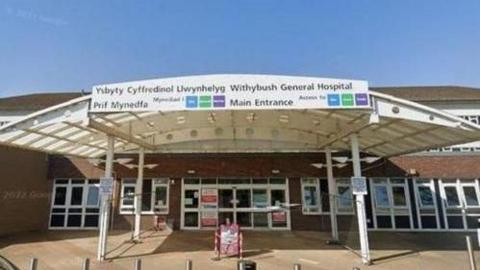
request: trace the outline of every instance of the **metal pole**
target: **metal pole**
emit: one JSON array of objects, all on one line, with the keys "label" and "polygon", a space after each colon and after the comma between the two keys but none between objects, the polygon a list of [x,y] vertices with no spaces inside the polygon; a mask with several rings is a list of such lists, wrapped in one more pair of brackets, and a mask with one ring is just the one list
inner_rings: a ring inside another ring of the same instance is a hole
[{"label": "metal pole", "polygon": [[335,241],[339,241],[338,231],[337,218],[336,213],[337,211],[335,194],[337,193],[336,190],[336,185],[335,180],[333,176],[333,171],[331,151],[330,148],[327,148],[325,153],[326,155],[327,176],[328,182],[328,189],[330,205],[330,215],[332,235],[332,239]]},{"label": "metal pole", "polygon": [[138,175],[135,188],[135,218],[134,239],[136,240],[140,240],[141,215],[142,201],[143,178],[144,168],[144,148],[140,147],[139,151],[138,170]]},{"label": "metal pole", "polygon": [[[362,262],[365,264],[370,264],[369,244],[368,239],[365,204],[364,195],[357,194],[355,197],[357,212],[361,250]],[[358,142],[358,138],[357,134],[352,134],[350,137],[353,167],[354,177],[361,177],[361,169],[359,147]]]},{"label": "metal pole", "polygon": [[467,249],[468,251],[469,259],[470,269],[473,270],[477,270],[474,255],[471,240],[470,236],[466,236]]},{"label": "metal pole", "polygon": [[28,269],[32,270],[36,270],[37,268],[38,262],[37,258],[31,258],[30,264],[30,268]]},{"label": "metal pole", "polygon": [[85,258],[83,262],[82,269],[83,270],[89,270],[90,268],[90,262],[89,258]]},{"label": "metal pole", "polygon": [[300,264],[294,264],[293,266],[293,270],[301,270],[302,268]]},{"label": "metal pole", "polygon": [[188,260],[186,261],[186,265],[185,269],[188,270],[192,270],[193,268],[193,264],[192,260]]},{"label": "metal pole", "polygon": [[140,258],[137,258],[135,261],[134,266],[134,270],[141,270],[142,266],[142,263]]},{"label": "metal pole", "polygon": [[[99,224],[99,239],[97,251],[97,259],[102,262],[105,258],[107,245],[108,229],[108,224],[110,208],[110,196],[102,195],[101,200],[101,208]],[[107,138],[107,147],[105,167],[105,177],[108,178],[112,177],[112,173],[114,150],[114,137],[109,135]]]}]

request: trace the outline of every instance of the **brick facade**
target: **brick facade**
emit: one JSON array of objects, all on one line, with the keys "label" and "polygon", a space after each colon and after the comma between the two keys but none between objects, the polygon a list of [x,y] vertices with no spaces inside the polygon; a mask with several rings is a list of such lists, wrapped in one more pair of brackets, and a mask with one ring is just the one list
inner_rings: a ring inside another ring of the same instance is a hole
[{"label": "brick facade", "polygon": [[[147,154],[145,158],[145,164],[159,164],[155,169],[145,169],[145,178],[154,177],[168,177],[174,180],[170,186],[169,211],[167,219],[173,223],[175,229],[179,229],[181,202],[181,177],[193,177],[186,172],[193,169],[196,177],[237,176],[249,176],[258,177],[272,176],[272,170],[280,170],[279,174],[274,176],[283,176],[289,178],[290,203],[301,203],[301,191],[300,178],[308,176],[313,177],[326,177],[325,169],[318,169],[312,166],[311,163],[325,163],[324,156],[321,152],[317,154],[215,154],[203,155],[191,154],[161,155]],[[393,158],[389,160],[380,160],[372,164],[363,164],[364,174],[368,177],[382,176],[399,177],[405,177],[409,169],[414,169],[419,173],[418,177],[433,178],[468,178],[480,176],[480,156],[447,156],[443,157],[405,156]],[[103,169],[94,166],[85,160],[58,156],[51,156],[49,166],[49,179],[52,180],[57,177],[100,178],[103,174]],[[328,214],[318,215],[303,215],[300,209],[291,210],[291,219],[292,229],[305,230],[330,230],[330,222]],[[136,177],[137,173],[136,169],[130,169],[117,163],[114,167],[115,176],[117,180],[115,194],[118,199],[120,192],[120,179]],[[130,229],[132,225],[133,215],[119,215],[118,202],[115,202],[115,209],[113,229]],[[354,225],[351,216],[339,216],[339,229],[349,229]],[[352,169],[350,165],[340,169],[334,169],[334,176],[339,177],[350,177]],[[142,219],[143,229],[151,228],[153,221],[153,216],[144,215]],[[328,199],[324,204],[328,206]]]},{"label": "brick facade", "polygon": [[0,146],[0,219],[0,236],[12,234],[17,232],[47,230],[50,208],[52,186],[52,182],[47,180],[47,165],[48,163],[46,154],[18,149],[9,147]]}]

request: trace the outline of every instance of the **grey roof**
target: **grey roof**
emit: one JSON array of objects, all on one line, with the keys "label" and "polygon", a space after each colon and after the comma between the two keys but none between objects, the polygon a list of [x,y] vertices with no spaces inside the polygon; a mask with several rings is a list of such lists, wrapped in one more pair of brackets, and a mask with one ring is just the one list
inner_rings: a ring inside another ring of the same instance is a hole
[{"label": "grey roof", "polygon": [[62,103],[81,96],[84,95],[80,92],[72,92],[50,93],[44,93],[32,94],[2,98],[0,98],[0,110],[9,111],[15,111],[22,110],[31,111],[35,111],[39,110]]}]

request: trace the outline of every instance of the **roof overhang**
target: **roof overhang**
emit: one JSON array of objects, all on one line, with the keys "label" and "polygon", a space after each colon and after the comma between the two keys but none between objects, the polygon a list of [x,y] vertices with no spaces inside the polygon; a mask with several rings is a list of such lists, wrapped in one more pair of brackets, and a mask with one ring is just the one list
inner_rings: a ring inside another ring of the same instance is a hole
[{"label": "roof overhang", "polygon": [[171,153],[274,152],[315,152],[322,151],[327,147],[334,151],[350,151],[348,136],[354,133],[358,134],[360,150],[373,155],[386,157],[422,151],[427,149],[470,142],[480,140],[480,126],[474,124],[445,112],[399,98],[375,92],[370,92],[371,109],[323,109],[227,110],[175,111],[115,112],[97,113],[90,110],[91,96],[84,96],[31,114],[18,121],[8,124],[0,129],[0,144],[56,154],[93,158],[104,155],[107,147],[107,135],[116,136],[115,149],[117,153],[137,152],[141,146],[148,152]]}]

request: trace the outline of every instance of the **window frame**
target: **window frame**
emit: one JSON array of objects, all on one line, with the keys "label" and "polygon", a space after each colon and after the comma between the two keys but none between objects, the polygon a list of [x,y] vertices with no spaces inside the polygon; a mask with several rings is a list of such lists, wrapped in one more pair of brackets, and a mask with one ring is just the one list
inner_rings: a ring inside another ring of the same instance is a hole
[{"label": "window frame", "polygon": [[[319,178],[309,177],[305,177],[300,179],[301,181],[301,187],[302,209],[302,214],[305,215],[318,215],[324,213],[322,210],[322,201],[320,189],[320,180]],[[316,200],[316,204],[315,206],[309,205],[307,206],[305,198],[306,193],[305,192],[305,188],[308,188],[306,187],[311,187],[315,188],[315,195],[317,196]],[[307,180],[312,181],[310,180],[314,180],[315,183],[308,183]],[[316,209],[314,208],[318,209],[315,211],[310,211],[307,209]]]},{"label": "window frame", "polygon": [[[145,180],[151,180],[151,190],[150,210],[142,210],[141,213],[143,215],[169,215],[170,184],[170,179],[163,177],[156,177],[154,178],[144,178],[143,180],[145,185]],[[119,213],[122,215],[130,215],[135,214],[135,206],[136,198],[134,197],[133,205],[124,205],[125,187],[131,187],[136,188],[136,178],[125,178],[121,180],[121,192]],[[155,200],[157,187],[166,187],[166,199],[163,206],[156,211],[156,204]],[[142,197],[143,195],[143,189],[144,185],[142,185]],[[160,181],[165,181],[161,184]]]}]

